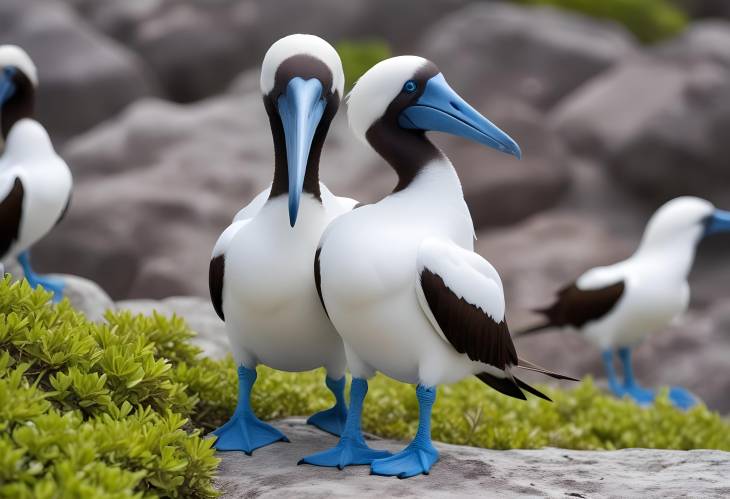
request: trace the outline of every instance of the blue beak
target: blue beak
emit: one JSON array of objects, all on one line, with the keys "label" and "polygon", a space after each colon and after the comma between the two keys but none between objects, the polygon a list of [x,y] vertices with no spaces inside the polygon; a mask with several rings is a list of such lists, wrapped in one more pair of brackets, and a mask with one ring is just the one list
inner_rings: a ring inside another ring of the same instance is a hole
[{"label": "blue beak", "polygon": [[705,236],[726,232],[730,232],[730,212],[721,210],[716,210],[707,220],[705,227]]},{"label": "blue beak", "polygon": [[0,75],[0,107],[14,94],[15,90],[15,86],[12,81],[12,77],[15,72],[15,68],[5,68]]},{"label": "blue beak", "polygon": [[455,92],[448,84],[442,74],[438,74],[427,81],[424,91],[416,103],[403,110],[399,117],[399,125],[404,128],[415,129],[427,131],[439,131],[463,137],[491,147],[521,159],[521,152],[517,143],[510,137],[472,107]]},{"label": "blue beak", "polygon": [[311,144],[315,133],[326,107],[326,101],[322,98],[323,87],[320,81],[314,78],[305,80],[300,77],[295,77],[289,81],[285,91],[277,100],[278,111],[281,118],[284,130],[287,154],[289,207],[290,224],[293,228],[296,223]]}]

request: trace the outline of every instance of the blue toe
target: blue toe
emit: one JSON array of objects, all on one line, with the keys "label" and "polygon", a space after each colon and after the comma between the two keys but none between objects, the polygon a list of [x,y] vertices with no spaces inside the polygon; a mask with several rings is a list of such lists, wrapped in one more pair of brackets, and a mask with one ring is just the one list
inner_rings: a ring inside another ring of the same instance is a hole
[{"label": "blue toe", "polygon": [[317,466],[342,468],[352,465],[366,465],[371,464],[374,460],[384,458],[392,455],[390,452],[372,449],[368,447],[363,439],[346,437],[341,439],[339,443],[334,448],[307,456],[300,460],[298,464],[309,464]]},{"label": "blue toe", "polygon": [[288,438],[281,432],[277,429],[270,425],[261,421],[251,414],[234,415],[230,420],[212,433],[218,437],[213,446],[220,451],[242,451],[249,455],[257,449],[279,441],[289,442]]},{"label": "blue toe", "polygon": [[670,387],[669,394],[669,398],[673,405],[680,409],[685,410],[689,409],[699,403],[699,399],[689,391],[681,387],[676,386]]},{"label": "blue toe", "polygon": [[431,467],[438,461],[439,455],[437,450],[432,446],[415,445],[411,444],[404,450],[390,457],[374,461],[371,465],[371,474],[385,476],[396,476],[399,478],[408,478],[422,474],[429,474]]},{"label": "blue toe", "polygon": [[329,409],[320,412],[313,415],[307,420],[307,424],[310,424],[324,431],[339,437],[341,436],[344,430],[347,417],[347,409],[343,406],[337,405]]}]

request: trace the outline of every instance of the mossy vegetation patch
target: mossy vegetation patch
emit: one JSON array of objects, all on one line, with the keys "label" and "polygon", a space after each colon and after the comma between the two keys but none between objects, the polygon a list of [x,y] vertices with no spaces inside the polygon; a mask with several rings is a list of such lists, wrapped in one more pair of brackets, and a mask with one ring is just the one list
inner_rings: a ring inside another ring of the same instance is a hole
[{"label": "mossy vegetation patch", "polygon": [[[193,333],[180,317],[134,316],[127,312],[108,313],[104,324],[91,323],[65,300],[54,307],[48,303],[51,294],[5,279],[0,282],[0,498],[92,497],[215,497],[212,481],[218,461],[210,439],[203,438],[207,432],[225,422],[235,407],[237,392],[236,366],[231,358],[217,361],[202,357],[198,348],[189,343]],[[730,423],[702,405],[685,412],[674,409],[664,395],[653,408],[639,408],[632,402],[605,395],[589,378],[570,390],[542,388],[556,402],[552,404],[532,397],[526,402],[502,396],[473,378],[454,385],[440,387],[433,415],[434,440],[495,449],[557,447],[576,449],[614,449],[630,447],[673,449],[717,449],[730,451]],[[332,399],[324,384],[324,371],[291,374],[260,367],[252,398],[254,409],[263,420],[313,413],[332,405]],[[416,431],[418,407],[413,387],[379,376],[371,381],[363,418],[365,430],[380,436],[408,440]]]}]

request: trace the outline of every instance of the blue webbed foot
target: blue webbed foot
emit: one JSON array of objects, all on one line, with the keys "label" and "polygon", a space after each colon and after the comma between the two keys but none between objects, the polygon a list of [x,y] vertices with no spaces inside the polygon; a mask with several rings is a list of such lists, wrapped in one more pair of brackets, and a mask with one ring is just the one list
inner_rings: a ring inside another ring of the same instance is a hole
[{"label": "blue webbed foot", "polygon": [[36,275],[33,279],[29,279],[29,283],[35,288],[41,286],[48,291],[53,293],[53,303],[59,303],[63,297],[63,292],[65,288],[65,284],[63,280],[49,277]]},{"label": "blue webbed foot", "polygon": [[336,401],[335,405],[331,408],[312,415],[307,421],[307,423],[336,436],[340,436],[343,434],[347,417],[347,408],[344,400],[345,376],[337,380],[327,377],[326,384],[335,397]]},{"label": "blue webbed foot", "polygon": [[422,474],[428,474],[433,464],[437,462],[439,457],[438,451],[431,445],[415,445],[412,443],[404,450],[390,457],[374,461],[371,465],[371,474],[385,476],[396,476],[399,478],[408,478]]},{"label": "blue webbed foot", "polygon": [[383,458],[393,455],[387,451],[377,450],[369,448],[363,438],[343,437],[335,447],[303,458],[297,464],[309,464],[317,466],[342,468],[352,465],[364,465],[371,464],[374,460]]},{"label": "blue webbed foot", "polygon": [[315,414],[308,418],[307,423],[336,436],[341,436],[344,430],[347,416],[347,410],[343,407],[336,405],[333,407]]},{"label": "blue webbed foot", "polygon": [[282,432],[270,425],[259,420],[256,416],[251,413],[245,414],[234,414],[230,420],[212,433],[218,437],[213,446],[220,451],[242,451],[249,455],[257,449],[279,441],[289,442],[289,440]]},{"label": "blue webbed foot", "polygon": [[682,410],[686,410],[691,408],[699,403],[699,399],[689,391],[681,387],[676,386],[670,387],[669,394],[669,398],[673,405]]},{"label": "blue webbed foot", "polygon": [[635,386],[625,387],[624,394],[632,398],[638,405],[643,406],[651,405],[654,401],[656,397],[656,391],[644,388],[634,385]]}]

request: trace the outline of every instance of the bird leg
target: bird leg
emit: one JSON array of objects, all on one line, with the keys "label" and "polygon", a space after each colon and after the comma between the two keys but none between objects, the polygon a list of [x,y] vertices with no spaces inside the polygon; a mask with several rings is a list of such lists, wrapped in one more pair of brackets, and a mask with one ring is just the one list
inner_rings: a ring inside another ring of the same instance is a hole
[{"label": "bird leg", "polygon": [[618,348],[618,355],[621,360],[623,367],[625,393],[635,400],[640,405],[647,405],[653,403],[655,396],[655,391],[641,387],[636,380],[633,370],[631,356],[632,352],[630,348],[626,347]]},{"label": "bird leg", "polygon": [[432,446],[430,424],[432,407],[436,397],[436,388],[418,385],[416,392],[419,404],[419,425],[416,435],[411,443],[402,451],[390,457],[373,461],[371,465],[371,474],[386,476],[396,476],[400,478],[407,478],[423,474],[428,474],[432,466],[439,458],[438,451]]},{"label": "bird leg", "polygon": [[341,378],[336,380],[327,376],[325,381],[328,388],[335,397],[335,405],[329,409],[317,413],[311,416],[307,421],[307,423],[317,427],[322,430],[337,436],[341,436],[345,426],[347,417],[347,409],[344,396],[344,392],[346,381],[344,374]]},{"label": "bird leg", "polygon": [[350,399],[350,405],[346,420],[345,426],[338,444],[333,448],[302,458],[298,464],[309,464],[318,466],[343,468],[350,465],[362,465],[369,464],[376,459],[390,456],[390,452],[371,449],[367,445],[361,432],[361,419],[363,403],[368,390],[367,380],[359,378],[353,378],[351,386]]},{"label": "bird leg", "polygon": [[213,446],[220,451],[241,451],[249,455],[255,450],[278,441],[289,442],[288,438],[281,432],[272,426],[259,420],[254,413],[250,404],[250,396],[252,388],[257,378],[256,369],[248,369],[242,365],[238,369],[239,391],[237,406],[231,419],[212,433],[218,437]]}]

